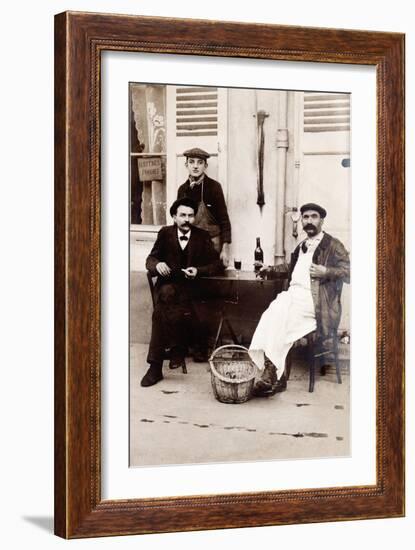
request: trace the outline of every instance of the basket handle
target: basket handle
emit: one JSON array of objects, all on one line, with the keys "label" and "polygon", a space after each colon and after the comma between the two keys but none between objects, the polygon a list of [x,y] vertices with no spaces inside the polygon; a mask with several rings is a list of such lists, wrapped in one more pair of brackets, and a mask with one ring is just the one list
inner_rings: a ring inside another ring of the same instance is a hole
[{"label": "basket handle", "polygon": [[210,367],[215,376],[224,382],[231,383],[236,383],[247,382],[252,378],[247,378],[236,381],[230,380],[219,373],[216,369],[214,365],[213,360],[217,352],[218,352],[224,349],[235,348],[245,351],[249,354],[249,350],[245,347],[240,345],[234,344],[228,344],[220,347],[215,350],[214,351],[209,359]]},{"label": "basket handle", "polygon": [[209,360],[213,360],[213,359],[218,352],[224,349],[235,348],[236,348],[240,349],[249,353],[249,351],[246,347],[236,344],[226,344],[228,345],[224,345],[218,348],[213,351]]}]

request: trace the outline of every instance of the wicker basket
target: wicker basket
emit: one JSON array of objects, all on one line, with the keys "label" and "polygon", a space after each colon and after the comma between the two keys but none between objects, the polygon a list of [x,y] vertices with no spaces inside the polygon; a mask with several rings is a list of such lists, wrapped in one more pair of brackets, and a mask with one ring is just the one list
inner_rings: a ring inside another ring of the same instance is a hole
[{"label": "wicker basket", "polygon": [[245,402],[250,399],[255,380],[256,371],[256,367],[252,360],[250,359],[248,349],[242,346],[236,345],[225,345],[216,349],[212,354],[209,360],[211,372],[211,381],[214,394],[216,399],[222,403],[237,404]]}]

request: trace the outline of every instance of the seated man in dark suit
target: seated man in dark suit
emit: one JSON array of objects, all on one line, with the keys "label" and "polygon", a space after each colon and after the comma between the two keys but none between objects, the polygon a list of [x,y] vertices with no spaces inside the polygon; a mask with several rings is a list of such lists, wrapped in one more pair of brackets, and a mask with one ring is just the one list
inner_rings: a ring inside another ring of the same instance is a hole
[{"label": "seated man in dark suit", "polygon": [[[200,286],[197,279],[201,276],[212,275],[222,270],[223,266],[213,246],[208,232],[193,226],[197,204],[190,198],[176,199],[170,209],[170,213],[174,221],[174,225],[163,227],[159,232],[155,243],[145,264],[150,274],[158,276],[155,288],[156,297],[152,320],[152,332],[147,359],[150,366],[140,385],[148,388],[163,379],[162,368],[165,349],[170,347],[170,368],[185,367],[185,354],[190,324],[194,328],[199,326],[194,316],[194,304],[200,297]],[[207,344],[199,341],[206,336],[198,332],[196,337],[202,346]]]}]

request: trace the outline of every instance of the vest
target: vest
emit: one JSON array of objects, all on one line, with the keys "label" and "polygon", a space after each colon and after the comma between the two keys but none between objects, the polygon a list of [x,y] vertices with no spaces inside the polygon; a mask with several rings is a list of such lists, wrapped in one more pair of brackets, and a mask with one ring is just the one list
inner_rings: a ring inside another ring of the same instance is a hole
[{"label": "vest", "polygon": [[180,257],[180,268],[184,268],[188,267],[188,254],[189,242],[183,250],[182,250],[179,243],[178,245]]}]

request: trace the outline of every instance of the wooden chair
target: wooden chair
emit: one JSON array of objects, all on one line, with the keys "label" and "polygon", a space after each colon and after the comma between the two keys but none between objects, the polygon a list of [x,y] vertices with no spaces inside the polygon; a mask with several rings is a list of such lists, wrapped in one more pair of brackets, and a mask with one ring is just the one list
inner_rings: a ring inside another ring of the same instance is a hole
[{"label": "wooden chair", "polygon": [[[316,337],[316,330],[304,336],[307,341],[307,360],[309,367],[309,392],[313,392],[314,390],[316,368],[318,368],[321,375],[326,375],[326,365],[329,363],[327,359],[331,356],[333,357],[333,361],[336,371],[337,381],[340,385],[342,382],[339,359],[338,346],[338,335],[334,330],[331,338],[332,344],[331,349],[323,349]],[[291,349],[287,357],[285,370],[287,379],[288,380],[290,375],[292,360],[291,353]],[[298,340],[294,345],[292,349],[299,346],[295,345],[302,340]]]},{"label": "wooden chair", "polygon": [[152,275],[151,274],[148,270],[146,273],[146,274],[149,286],[151,296],[152,300],[153,308],[154,310],[155,304],[155,291],[154,280],[158,278],[157,277]]}]

